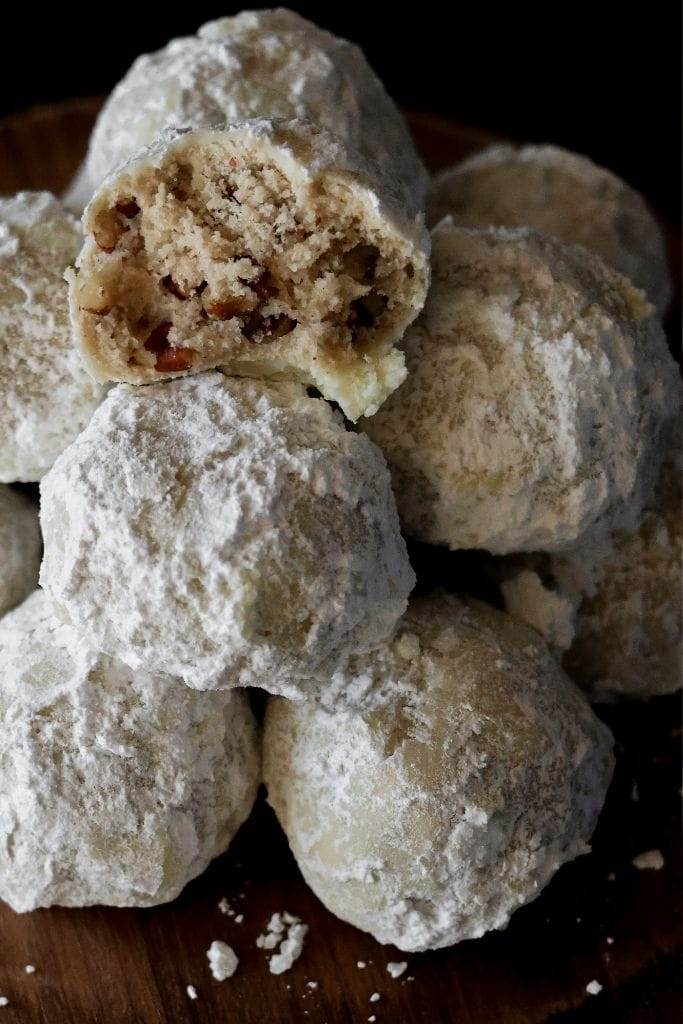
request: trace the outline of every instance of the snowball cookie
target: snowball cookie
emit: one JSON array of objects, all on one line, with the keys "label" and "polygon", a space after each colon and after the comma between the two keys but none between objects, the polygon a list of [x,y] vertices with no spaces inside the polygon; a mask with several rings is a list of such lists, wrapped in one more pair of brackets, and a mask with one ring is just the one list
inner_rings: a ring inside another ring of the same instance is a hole
[{"label": "snowball cookie", "polygon": [[434,180],[428,202],[429,221],[433,225],[449,214],[459,226],[474,228],[494,226],[532,228],[550,235],[567,244],[580,244],[603,258],[607,263],[645,291],[660,313],[664,313],[671,299],[671,284],[664,236],[657,222],[640,194],[611,172],[581,155],[553,146],[524,146],[499,145],[490,148],[439,174]]},{"label": "snowball cookie", "polygon": [[70,285],[73,324],[89,370],[97,379],[144,383],[219,366],[236,375],[295,379],[318,387],[325,396],[338,402],[350,419],[373,412],[405,377],[404,354],[393,346],[423,306],[428,282],[428,237],[421,217],[407,216],[395,193],[373,181],[350,151],[311,124],[258,121],[216,129],[167,133],[107,178],[84,213],[86,240]]},{"label": "snowball cookie", "polygon": [[20,912],[53,905],[151,906],[171,900],[227,846],[253,805],[261,775],[256,725],[245,695],[232,693],[197,694],[170,677],[133,671],[79,642],[73,630],[53,617],[47,597],[39,590],[0,622],[0,849],[0,897]]},{"label": "snowball cookie", "polygon": [[173,40],[159,52],[139,56],[105,103],[92,135],[85,169],[95,186],[121,161],[148,144],[165,128],[210,127],[220,123],[261,117],[312,120],[381,168],[391,168],[405,195],[406,204],[423,203],[429,178],[418,156],[404,120],[358,47],[325,31],[290,9],[247,11],[207,23],[195,35]]},{"label": "snowball cookie", "polygon": [[[649,501],[643,521],[636,531],[617,531],[605,540],[589,538],[575,549],[521,569],[500,584],[510,613],[538,629],[562,653],[564,668],[597,700],[631,697],[644,698],[677,691],[682,681],[682,627],[683,525],[681,521],[681,465],[679,452],[665,462],[654,497]],[[560,614],[549,614],[549,609],[558,609]],[[561,622],[561,632],[552,627]]]},{"label": "snowball cookie", "polygon": [[0,198],[0,439],[0,482],[38,481],[58,456],[83,429],[104,394],[100,385],[94,383],[83,369],[78,352],[72,344],[68,310],[67,287],[63,278],[66,267],[76,259],[82,241],[78,224],[49,192],[22,192],[10,198]]},{"label": "snowball cookie", "polygon": [[658,320],[640,292],[581,247],[566,247],[533,231],[496,229],[473,231],[462,229],[446,218],[433,232],[433,283],[424,314],[403,340],[410,374],[406,382],[362,428],[382,447],[391,468],[399,510],[406,530],[420,540],[449,545],[452,549],[482,548],[494,553],[561,549],[570,545],[599,520],[615,525],[638,514],[656,476],[662,419],[672,413],[677,373]]},{"label": "snowball cookie", "polygon": [[4,485],[0,485],[0,616],[21,602],[37,585],[40,565],[42,545],[37,506],[23,495]]},{"label": "snowball cookie", "polygon": [[66,451],[42,483],[42,518],[46,547],[40,579],[63,617],[96,646],[133,666],[171,673],[200,690],[253,684],[297,699],[310,693],[351,650],[365,650],[387,638],[403,613],[415,581],[400,532],[388,472],[380,452],[364,436],[345,431],[341,417],[320,399],[309,398],[300,385],[232,379],[213,373],[140,389],[123,386],[114,388],[78,441]]},{"label": "snowball cookie", "polygon": [[465,603],[451,596],[438,595],[414,601],[396,638],[373,654],[352,658],[344,675],[348,688],[367,695],[365,708],[332,713],[312,703],[297,705],[278,699],[269,702],[264,733],[264,773],[269,796],[305,878],[318,897],[337,916],[408,952],[443,947],[505,926],[514,910],[534,898],[562,864],[586,851],[612,774],[611,736],[535,634],[503,614],[477,602]]}]

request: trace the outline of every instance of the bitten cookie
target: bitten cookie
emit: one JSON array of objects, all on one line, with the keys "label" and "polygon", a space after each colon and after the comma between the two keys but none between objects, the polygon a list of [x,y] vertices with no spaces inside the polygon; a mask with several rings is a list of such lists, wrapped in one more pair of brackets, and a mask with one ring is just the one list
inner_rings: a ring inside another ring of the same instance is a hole
[{"label": "bitten cookie", "polygon": [[642,522],[636,530],[618,531],[606,537],[589,538],[570,552],[533,559],[530,564],[506,569],[501,586],[509,613],[539,630],[557,649],[566,670],[596,701],[624,697],[642,698],[675,692],[681,685],[683,611],[681,589],[683,549],[683,525],[681,519],[681,462],[679,449],[665,461],[654,496],[648,501]]},{"label": "bitten cookie", "polygon": [[420,540],[461,548],[481,548],[497,554],[568,548],[597,523],[613,528],[636,523],[661,463],[662,425],[676,407],[677,374],[658,319],[640,291],[581,247],[567,247],[532,231],[497,229],[469,231],[446,219],[433,230],[433,285],[423,314],[403,340],[410,375],[404,384],[362,428],[380,445],[390,465],[399,510],[405,529]]},{"label": "bitten cookie", "polygon": [[536,897],[562,864],[586,852],[614,768],[610,732],[594,715],[582,694],[565,676],[537,634],[488,606],[439,594],[413,602],[395,639],[371,654],[352,658],[336,684],[354,696],[359,708],[331,713],[318,705],[274,699],[268,703],[264,739],[264,775],[270,799],[307,883],[333,913],[385,942],[411,952],[442,947],[505,927],[513,911]]},{"label": "bitten cookie", "polygon": [[64,271],[76,258],[83,238],[77,224],[53,196],[45,192],[22,192],[10,198],[0,198],[0,396],[0,482],[38,481],[62,451],[79,434],[103,397],[103,388],[90,379],[72,342]]},{"label": "bitten cookie", "polygon": [[20,912],[56,905],[150,906],[171,900],[225,848],[253,806],[261,774],[256,723],[244,694],[198,694],[167,676],[132,671],[107,656],[95,653],[77,638],[72,629],[52,617],[48,599],[40,590],[0,622],[0,862],[0,897]]},{"label": "bitten cookie", "polygon": [[46,546],[40,580],[65,618],[95,645],[135,667],[171,673],[197,689],[251,685],[299,699],[326,687],[329,674],[350,651],[367,649],[389,636],[405,609],[414,578],[400,531],[388,473],[380,452],[365,436],[345,431],[341,417],[320,399],[308,398],[302,386],[233,379],[212,373],[145,388],[114,388],[84,432],[43,481],[41,514]]},{"label": "bitten cookie", "polygon": [[0,485],[0,616],[24,600],[37,587],[42,547],[42,543],[37,506],[23,495],[4,485]]},{"label": "bitten cookie", "polygon": [[352,151],[312,124],[263,120],[183,133],[170,131],[113,173],[98,190],[84,215],[85,243],[71,281],[71,309],[75,333],[90,372],[99,379],[143,383],[220,366],[235,375],[293,379],[316,386],[328,398],[337,401],[350,419],[372,414],[405,377],[404,357],[394,345],[423,306],[428,284],[428,238],[421,216],[407,214],[389,178],[378,180]]},{"label": "bitten cookie", "polygon": [[580,244],[598,255],[645,292],[661,314],[666,311],[672,292],[664,235],[642,196],[613,173],[581,155],[553,146],[523,146],[499,145],[488,149],[439,174],[433,182],[428,203],[429,222],[433,225],[449,214],[459,226],[471,228],[500,227],[527,227],[546,233],[567,244]]},{"label": "bitten cookie", "polygon": [[165,128],[196,128],[255,118],[305,119],[323,127],[378,168],[390,168],[403,193],[406,207],[422,206],[429,180],[402,117],[358,47],[323,30],[291,10],[279,9],[244,12],[204,24],[195,35],[173,40],[158,52],[139,56],[108,99],[99,116],[90,141],[86,173],[96,187],[117,164],[151,142]]}]

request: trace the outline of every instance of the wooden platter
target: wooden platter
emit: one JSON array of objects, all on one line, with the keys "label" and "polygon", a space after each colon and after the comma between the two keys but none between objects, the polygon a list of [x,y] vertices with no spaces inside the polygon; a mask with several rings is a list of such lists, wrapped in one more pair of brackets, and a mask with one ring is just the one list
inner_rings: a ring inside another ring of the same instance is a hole
[{"label": "wooden platter", "polygon": [[[0,903],[0,992],[10,1003],[0,1009],[0,1024],[107,1024],[360,1024],[374,1018],[378,1024],[539,1024],[543,1021],[661,1024],[680,1020],[681,878],[680,701],[675,697],[599,710],[618,738],[618,770],[595,838],[593,853],[564,868],[536,902],[518,912],[507,930],[442,951],[407,957],[332,917],[304,885],[274,817],[262,798],[229,851],[171,905],[148,910],[50,910],[19,916]],[[0,194],[27,188],[64,189],[80,162],[100,100],[85,99],[34,110],[0,121]],[[426,162],[435,170],[492,141],[489,133],[429,115],[413,114],[409,119]],[[264,952],[254,945],[273,912],[284,910],[298,914],[310,927],[302,957],[289,974],[270,976]],[[476,557],[448,555],[416,545],[411,553],[425,586],[468,578],[476,589]],[[230,942],[241,959],[237,975],[222,984],[211,979],[205,953],[215,938]],[[636,871],[631,858],[653,848],[661,849],[666,864],[661,871]],[[393,981],[385,969],[388,961],[406,959],[410,965],[402,977]],[[217,909],[224,896],[244,919],[240,924]],[[595,978],[603,987],[598,996],[588,995],[586,985]],[[190,1001],[186,986],[194,985],[199,998]]]}]

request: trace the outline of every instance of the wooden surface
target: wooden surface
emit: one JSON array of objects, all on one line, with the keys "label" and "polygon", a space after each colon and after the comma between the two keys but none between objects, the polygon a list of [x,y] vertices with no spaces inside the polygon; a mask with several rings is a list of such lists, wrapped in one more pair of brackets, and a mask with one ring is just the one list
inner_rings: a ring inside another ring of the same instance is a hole
[{"label": "wooden surface", "polygon": [[[676,697],[600,710],[618,739],[618,769],[594,842],[594,852],[563,869],[536,902],[516,913],[508,930],[443,951],[409,957],[334,919],[303,884],[274,818],[262,799],[228,852],[172,904],[150,910],[53,910],[18,916],[0,903],[0,993],[10,1000],[0,1011],[0,1024],[151,1024],[155,1022],[222,1024],[361,1024],[374,1015],[378,1024],[530,1024],[550,1020],[574,1024],[664,1024],[679,1020],[681,892],[680,701]],[[63,188],[79,163],[98,101],[85,99],[51,110],[44,108],[0,122],[0,194],[30,187]],[[432,169],[447,164],[489,141],[490,135],[430,116],[414,115],[410,120],[425,158]],[[288,974],[270,976],[264,952],[254,945],[274,911],[296,912],[310,927],[302,957]],[[424,585],[455,578],[454,569],[480,591],[476,555],[450,555],[415,545],[411,553]],[[214,938],[231,943],[241,960],[236,976],[220,984],[211,978],[204,953]],[[631,858],[654,847],[662,850],[666,865],[660,872],[634,870]],[[404,977],[392,981],[385,968],[389,960],[409,960]],[[240,925],[219,912],[217,904],[225,896],[244,919]],[[604,986],[600,996],[588,996],[585,986],[594,978]],[[185,989],[192,984],[199,998],[190,1002]],[[26,963],[36,966],[35,974],[24,973]]]}]

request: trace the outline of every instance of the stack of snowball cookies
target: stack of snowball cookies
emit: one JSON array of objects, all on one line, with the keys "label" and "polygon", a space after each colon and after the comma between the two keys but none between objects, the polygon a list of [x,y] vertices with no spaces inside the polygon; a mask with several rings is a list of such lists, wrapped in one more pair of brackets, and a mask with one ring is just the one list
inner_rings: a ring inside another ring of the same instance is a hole
[{"label": "stack of snowball cookies", "polygon": [[[680,383],[660,325],[671,291],[662,233],[638,192],[586,158],[551,146],[495,146],[429,180],[400,114],[358,48],[282,8],[224,18],[135,61],[100,112],[84,165],[63,202],[46,193],[21,193],[0,202],[0,897],[18,912],[56,905],[150,906],[171,900],[226,847],[250,813],[262,781],[306,882],[335,915],[408,952],[438,948],[505,927],[515,909],[533,899],[564,863],[586,852],[613,773],[612,736],[588,703],[673,692],[680,683]],[[479,549],[500,590],[502,610],[456,593],[460,584],[416,597],[404,536],[454,550]],[[247,687],[269,691],[264,722],[255,719]],[[9,484],[40,481],[40,516],[28,496]]]}]

